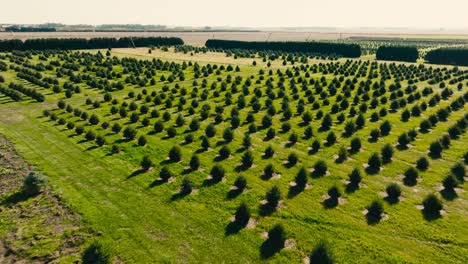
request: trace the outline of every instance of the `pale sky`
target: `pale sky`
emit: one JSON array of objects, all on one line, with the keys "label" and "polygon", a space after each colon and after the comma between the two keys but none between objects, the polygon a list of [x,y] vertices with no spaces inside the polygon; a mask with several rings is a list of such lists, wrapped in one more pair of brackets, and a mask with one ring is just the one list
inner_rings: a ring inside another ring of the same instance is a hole
[{"label": "pale sky", "polygon": [[0,23],[38,23],[53,22],[69,24],[159,24],[173,26],[223,26],[246,27],[308,27],[321,26],[344,27],[408,27],[431,28],[468,28],[468,0],[288,0],[181,0],[29,0],[0,0],[1,13]]}]

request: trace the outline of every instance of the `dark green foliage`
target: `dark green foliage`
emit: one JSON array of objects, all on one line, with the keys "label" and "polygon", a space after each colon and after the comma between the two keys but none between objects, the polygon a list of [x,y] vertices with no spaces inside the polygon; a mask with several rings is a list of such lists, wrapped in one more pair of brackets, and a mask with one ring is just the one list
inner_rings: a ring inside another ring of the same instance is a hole
[{"label": "dark green foliage", "polygon": [[213,124],[209,124],[206,128],[205,131],[205,135],[208,137],[214,137],[216,134],[216,129]]},{"label": "dark green foliage", "polygon": [[441,202],[437,196],[433,194],[428,194],[430,195],[426,196],[422,203],[423,207],[423,212],[427,220],[428,219],[432,219],[440,217],[440,212],[443,208],[442,202]]},{"label": "dark green foliage", "polygon": [[296,187],[297,186],[302,187],[302,188],[306,186],[308,178],[308,174],[307,170],[303,167],[302,167],[297,174],[295,178]]},{"label": "dark green foliage", "polygon": [[163,181],[167,181],[172,177],[175,175],[173,173],[168,167],[164,166],[163,168],[162,166],[161,172],[160,170],[159,176]]},{"label": "dark green foliage", "polygon": [[387,197],[389,201],[398,201],[401,194],[401,190],[400,186],[396,183],[392,183],[388,185],[387,185],[386,189]]},{"label": "dark green foliage", "polygon": [[458,182],[454,175],[449,175],[444,178],[444,179],[442,183],[444,187],[444,189],[448,191],[453,192],[456,187],[458,186]]},{"label": "dark green foliage", "polygon": [[446,64],[453,65],[468,66],[468,49],[464,48],[439,48],[437,49],[431,50],[426,54],[425,58],[429,63],[436,64]]},{"label": "dark green foliage", "polygon": [[274,150],[272,146],[270,144],[265,150],[264,154],[264,158],[269,158],[273,157],[274,153]]},{"label": "dark green foliage", "polygon": [[225,175],[225,171],[223,167],[220,165],[217,164],[213,166],[210,172],[211,177],[216,181],[220,181],[224,176]]},{"label": "dark green foliage", "polygon": [[366,216],[369,224],[372,224],[380,221],[384,212],[384,210],[382,202],[379,200],[374,200],[371,204],[367,209],[368,211]]},{"label": "dark green foliage", "polygon": [[415,185],[417,183],[418,173],[418,171],[413,167],[411,167],[405,171],[404,176],[405,176],[404,181],[405,184],[411,186]]},{"label": "dark green foliage", "polygon": [[362,178],[360,170],[358,168],[354,168],[352,172],[349,175],[349,180],[351,184],[358,185],[362,180]]},{"label": "dark green foliage", "polygon": [[140,164],[143,170],[147,171],[148,170],[153,166],[153,163],[149,156],[144,156]]},{"label": "dark green foliage", "polygon": [[373,153],[369,159],[368,162],[368,168],[372,170],[377,172],[379,171],[381,166],[382,166],[382,160],[379,154],[377,153]]},{"label": "dark green foliage", "polygon": [[290,153],[288,156],[287,161],[289,166],[293,166],[297,164],[298,160],[298,158],[297,154],[293,153]]},{"label": "dark green foliage", "polygon": [[337,186],[335,186],[337,185],[333,186],[329,189],[327,193],[331,199],[334,199],[335,200],[342,196],[341,192]]},{"label": "dark green foliage", "polygon": [[418,51],[416,47],[391,46],[380,46],[377,51],[376,54],[376,59],[379,60],[402,61],[409,62],[414,62],[418,59],[419,55]]},{"label": "dark green foliage", "polygon": [[241,176],[240,176],[235,180],[234,185],[236,188],[237,186],[237,189],[242,191],[243,190],[245,189],[247,185],[247,181],[245,177]]},{"label": "dark green foliage", "polygon": [[253,155],[251,151],[246,151],[248,152],[245,152],[241,159],[242,165],[245,168],[250,168],[253,164],[253,159],[254,159]]},{"label": "dark green foliage", "polygon": [[250,210],[248,206],[245,203],[241,203],[241,204],[237,209],[234,216],[235,216],[235,222],[241,226],[246,226],[248,223],[251,216]]},{"label": "dark green foliage", "polygon": [[318,42],[265,42],[263,41],[255,42],[228,40],[212,39],[208,39],[205,44],[206,47],[211,48],[233,49],[260,50],[266,50],[290,52],[321,53],[319,54],[336,54],[345,57],[349,57],[356,58],[361,56],[361,49],[359,45],[353,44]]},{"label": "dark green foliage", "polygon": [[314,168],[314,175],[319,176],[321,176],[325,175],[328,169],[327,165],[324,160],[319,160],[315,163]]},{"label": "dark green foliage", "polygon": [[276,186],[274,186],[269,190],[267,191],[266,196],[266,200],[269,206],[273,208],[276,208],[281,198],[281,193],[280,189]]},{"label": "dark green foliage", "polygon": [[138,145],[141,146],[145,146],[147,143],[146,137],[144,136],[140,136],[138,139]]},{"label": "dark green foliage", "polygon": [[335,261],[331,251],[326,243],[322,241],[321,240],[313,250],[310,256],[309,260],[310,264],[331,264],[335,263]]},{"label": "dark green foliage", "polygon": [[130,127],[126,127],[123,132],[123,135],[126,139],[131,140],[135,139],[137,133],[136,129]]},{"label": "dark green foliage", "polygon": [[109,246],[106,244],[98,240],[95,240],[87,247],[83,253],[82,258],[82,260],[83,264],[108,264],[112,263],[113,259],[112,252]]},{"label": "dark green foliage", "polygon": [[440,141],[437,140],[437,141],[432,142],[429,149],[430,153],[431,156],[436,157],[440,157],[441,153],[442,153],[443,147]]},{"label": "dark green foliage", "polygon": [[180,147],[176,145],[177,146],[173,146],[169,152],[168,156],[170,161],[173,162],[178,162],[180,161],[182,156],[181,152],[181,148]]},{"label": "dark green foliage", "polygon": [[106,141],[104,137],[100,135],[99,134],[96,138],[96,143],[98,146],[102,146],[107,143],[106,142]]},{"label": "dark green foliage", "polygon": [[464,164],[460,163],[462,162],[457,162],[457,163],[453,165],[451,169],[451,173],[455,176],[458,181],[462,183],[466,180],[463,179],[466,177],[466,170]]},{"label": "dark green foliage", "polygon": [[226,146],[226,145],[222,147],[219,151],[219,156],[221,159],[225,159],[229,157],[231,155],[231,151],[228,146]]},{"label": "dark green foliage", "polygon": [[419,170],[423,171],[427,170],[427,169],[429,166],[429,162],[427,158],[425,157],[421,157],[421,158],[417,160],[416,166]]},{"label": "dark green foliage", "polygon": [[186,195],[191,193],[193,189],[194,185],[190,178],[186,176],[183,180],[181,184],[180,193],[181,194]]},{"label": "dark green foliage", "polygon": [[352,153],[356,153],[359,152],[362,146],[361,140],[358,138],[356,137],[352,139],[350,143],[350,149]]},{"label": "dark green foliage", "polygon": [[23,191],[26,195],[30,196],[34,196],[42,192],[45,187],[47,184],[47,180],[45,176],[40,173],[35,172],[33,171],[28,174],[25,178],[23,184]]},{"label": "dark green foliage", "polygon": [[190,163],[190,169],[194,171],[199,169],[200,165],[200,161],[198,156],[197,155],[193,155],[191,158]]}]

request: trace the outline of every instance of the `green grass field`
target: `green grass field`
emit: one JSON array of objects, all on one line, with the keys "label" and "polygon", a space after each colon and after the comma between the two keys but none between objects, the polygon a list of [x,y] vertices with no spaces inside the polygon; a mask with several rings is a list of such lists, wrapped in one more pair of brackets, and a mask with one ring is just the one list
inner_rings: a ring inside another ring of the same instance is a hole
[{"label": "green grass field", "polygon": [[[176,68],[156,69],[155,84],[145,83],[144,88],[127,82],[123,89],[109,92],[118,103],[127,102],[128,116],[123,118],[118,113],[111,114],[112,103],[104,101],[104,90],[90,87],[84,81],[75,84],[68,73],[57,76],[57,69],[63,68],[65,59],[79,67],[72,75],[86,74],[98,80],[97,71],[105,72],[108,66],[93,61],[94,55],[85,58],[78,55],[52,53],[41,60],[37,54],[26,60],[31,65],[59,61],[60,65],[41,71],[42,77],[56,78],[61,88],[66,81],[80,87],[81,91],[66,99],[64,92],[55,93],[18,77],[12,68],[0,73],[5,79],[5,88],[12,82],[36,89],[45,95],[45,101],[40,103],[25,95],[23,101],[15,102],[3,94],[0,98],[0,132],[12,141],[24,159],[48,176],[51,187],[73,210],[81,215],[85,225],[102,234],[100,238],[110,243],[116,255],[126,263],[303,263],[319,241],[326,241],[337,263],[466,263],[468,259],[468,195],[462,182],[456,190],[456,198],[441,195],[441,182],[457,162],[463,162],[463,155],[468,149],[468,134],[462,132],[438,158],[429,157],[428,150],[431,143],[446,134],[449,128],[466,117],[468,107],[465,103],[450,112],[447,121],[440,121],[427,133],[419,133],[408,149],[399,150],[396,145],[400,134],[419,127],[420,122],[464,96],[468,96],[467,70],[431,72],[408,65],[399,65],[394,72],[401,72],[401,92],[408,86],[407,76],[414,80],[425,75],[448,77],[444,83],[454,93],[405,122],[400,119],[403,110],[430,100],[435,95],[443,92],[439,82],[418,81],[412,94],[423,91],[424,87],[432,87],[433,93],[419,98],[394,112],[390,111],[390,84],[394,84],[397,73],[385,82],[386,92],[377,96],[379,105],[362,113],[366,120],[364,127],[348,137],[342,135],[346,122],[357,118],[347,115],[352,106],[359,112],[359,105],[363,102],[370,106],[373,89],[370,84],[370,99],[353,106],[353,99],[358,92],[359,82],[367,80],[370,72],[375,73],[371,83],[378,83],[383,74],[381,64],[363,66],[366,61],[311,62],[316,72],[299,64],[274,67],[271,76],[264,62],[254,67],[242,62],[239,72],[223,70],[196,77],[193,65],[180,70],[181,62],[191,60],[175,54]],[[135,64],[141,78],[150,66],[136,60],[152,62],[153,56],[119,50],[111,71],[123,75],[108,78],[109,82],[120,81],[133,74]],[[272,118],[272,126],[277,132],[273,139],[265,140],[267,129],[262,127],[262,119],[268,111],[267,100],[269,92],[278,95],[281,89],[288,98],[293,117],[283,121],[282,98],[277,97],[270,101],[276,110]],[[261,251],[264,235],[276,224],[282,224],[286,232],[287,246],[272,256],[262,256]],[[326,161],[329,173],[320,177],[308,174],[308,187],[297,193],[292,192],[291,183],[302,166],[310,172],[318,160]],[[379,153],[387,142],[394,146],[394,158],[375,174],[366,174],[365,165],[372,153]],[[249,206],[254,224],[231,234],[231,218],[242,201]],[[426,220],[420,206],[424,198],[433,192],[444,203],[441,218]],[[426,171],[419,171],[419,182],[413,186],[404,185],[401,175],[422,156],[429,158],[430,165]],[[272,214],[263,215],[260,209],[266,193],[272,186],[278,186],[282,194],[280,206]],[[239,107],[240,126],[234,130],[232,143],[223,142],[223,131],[232,124],[231,112],[244,92],[245,107]],[[368,224],[364,210],[376,199],[383,201],[385,216],[377,223]],[[100,147],[93,141],[57,122],[61,118],[105,138],[106,144]],[[94,125],[57,106],[59,100],[72,107],[97,116],[100,124]],[[341,147],[349,148],[352,138],[361,138],[362,148],[342,162],[334,161]],[[308,139],[302,137],[306,126],[297,110],[299,100],[304,100],[304,111],[312,115],[313,136]],[[392,204],[384,200],[386,185],[397,182],[403,190],[399,203]],[[336,184],[343,194],[337,207],[327,208],[323,202],[328,189]],[[392,124],[390,135],[380,137],[375,143],[368,139],[371,130],[378,128],[386,119]],[[359,168],[363,179],[358,189],[349,192],[346,181],[353,168]],[[124,140],[122,134],[110,131],[113,124],[136,128],[137,134],[136,140]],[[250,113],[254,118],[258,131],[250,134],[252,143],[248,151],[243,146],[243,140],[249,129],[249,124],[244,123]],[[234,181],[241,175],[247,179],[247,190],[234,197],[229,196]],[[226,171],[224,179],[216,184],[206,179],[215,164],[221,165]],[[217,135],[209,138],[211,147],[206,150],[201,149],[201,139],[207,126],[214,123]],[[177,194],[184,176],[193,180],[195,191],[185,196]],[[345,99],[350,103],[344,111],[347,120],[339,124],[337,118],[342,111],[334,112],[331,107]],[[138,107],[148,105],[149,113],[139,115],[137,123],[131,123],[129,117],[140,110],[130,110],[132,101]],[[325,115],[330,112],[333,122],[329,131],[320,131],[322,117],[316,118],[319,111]],[[167,161],[168,153],[175,144],[182,149],[182,160],[178,162]],[[174,180],[163,182],[157,180],[162,167],[168,167],[174,174]],[[165,131],[155,134],[154,125],[166,111],[170,121],[163,121]],[[240,167],[242,156],[249,151],[253,154],[253,165],[249,168]],[[149,171],[141,171],[140,162],[146,154],[155,163]],[[191,156],[196,153],[200,160],[200,169],[193,171],[188,169]],[[273,165],[276,175],[270,179],[262,177],[263,170],[269,163]],[[167,76],[182,72],[185,80],[161,81],[160,76]],[[224,145],[232,151],[229,158],[221,160],[216,156]],[[373,123],[370,116],[385,107],[389,113]],[[344,81],[354,79],[358,68],[363,72],[352,90]],[[311,78],[323,86],[324,98],[315,93],[316,87],[308,82]],[[192,132],[188,125],[195,116],[200,119],[200,129]],[[292,167],[285,163],[290,153],[295,153],[300,161]],[[331,130],[337,137],[336,143],[326,147],[325,140]],[[310,153],[310,146],[315,139],[322,143],[318,153]],[[330,94],[329,86],[335,78],[340,85],[335,95]],[[262,158],[264,151],[270,145],[276,151],[272,158]],[[236,65],[236,60],[212,62],[218,66]],[[211,106],[206,119],[200,118],[204,104]],[[178,135],[169,139],[165,130],[173,126]],[[316,110],[308,99],[307,88],[319,105]],[[261,107],[255,112],[250,103],[255,96]],[[146,146],[139,146],[136,141],[143,134],[147,140]],[[18,60],[2,59],[9,66],[19,66]],[[215,106],[220,106],[220,123],[215,122]],[[287,144],[293,132],[299,137],[296,144]],[[185,123],[178,127],[175,122],[180,112]],[[200,103],[191,114],[189,110],[194,99]],[[98,108],[86,103],[86,99],[100,102]],[[235,89],[231,88],[236,76],[242,77]],[[193,135],[193,143],[184,143],[187,134]],[[123,65],[121,59],[131,57],[138,58]],[[159,117],[149,117],[153,108],[159,111]],[[114,144],[122,150],[114,155],[111,151]],[[192,95],[194,78],[198,81],[197,91]],[[290,123],[290,131],[281,131],[284,123]],[[155,104],[155,97],[164,94],[166,98]],[[141,125],[142,117],[148,117],[149,126]],[[232,103],[225,104],[228,91],[232,96]],[[42,113],[48,109],[56,121]],[[272,85],[269,89],[265,81],[272,77]],[[458,78],[462,80],[449,85],[449,80]],[[102,122],[109,122],[109,128],[102,128]],[[384,103],[379,101],[383,95],[389,99]],[[285,73],[288,68],[293,73],[291,78]],[[232,83],[227,83],[227,75],[232,75]],[[306,80],[305,89],[298,78]],[[199,67],[208,64],[205,57]],[[92,61],[86,72],[86,60]],[[345,87],[349,87],[349,95],[344,94]],[[222,91],[222,81],[226,83],[226,89]],[[284,78],[284,88],[278,83]],[[127,96],[133,90],[135,98]],[[147,94],[138,99],[145,89]],[[323,76],[327,84],[320,81]]]}]

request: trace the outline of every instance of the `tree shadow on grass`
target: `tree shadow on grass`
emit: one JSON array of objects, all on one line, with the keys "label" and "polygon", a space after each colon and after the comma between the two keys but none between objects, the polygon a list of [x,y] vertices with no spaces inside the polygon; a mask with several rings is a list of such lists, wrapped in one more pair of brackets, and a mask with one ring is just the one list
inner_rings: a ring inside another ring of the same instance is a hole
[{"label": "tree shadow on grass", "polygon": [[280,242],[273,241],[269,239],[266,239],[262,244],[260,248],[260,254],[262,258],[263,259],[267,259],[271,257],[277,253],[283,248],[284,248],[284,241]]},{"label": "tree shadow on grass", "polygon": [[383,199],[387,202],[392,205],[396,204],[400,202],[400,198],[398,196],[390,197],[392,196],[387,196]]},{"label": "tree shadow on grass", "polygon": [[440,192],[442,196],[445,200],[451,201],[457,198],[458,196],[454,189],[451,190],[449,189],[444,189],[440,191]]},{"label": "tree shadow on grass", "polygon": [[232,221],[226,226],[225,231],[225,236],[227,236],[231,235],[236,234],[242,230],[242,229],[246,227],[247,223],[244,224],[236,222],[237,221]]},{"label": "tree shadow on grass", "polygon": [[368,212],[366,215],[367,224],[369,225],[373,225],[377,224],[381,221],[382,217],[383,216],[379,215]]},{"label": "tree shadow on grass", "polygon": [[130,179],[146,172],[147,171],[143,169],[139,169],[137,170],[136,170],[130,174],[127,178],[128,179]]},{"label": "tree shadow on grass", "polygon": [[91,146],[86,149],[86,151],[90,151],[98,148],[98,146],[96,145],[92,146]]},{"label": "tree shadow on grass", "polygon": [[167,183],[167,181],[160,179],[156,179],[156,180],[152,182],[149,186],[149,188],[153,188],[164,184],[165,183]]},{"label": "tree shadow on grass", "polygon": [[368,175],[374,175],[380,172],[380,167],[377,168],[375,167],[370,166],[365,169],[365,170]]},{"label": "tree shadow on grass", "polygon": [[242,194],[243,190],[241,189],[233,189],[229,191],[226,196],[227,199],[230,200],[235,198],[241,194]]},{"label": "tree shadow on grass", "polygon": [[172,195],[170,199],[172,201],[176,201],[181,199],[189,195],[191,193],[185,192],[179,191],[179,192]]},{"label": "tree shadow on grass", "polygon": [[270,216],[272,214],[276,211],[276,207],[273,206],[267,203],[268,204],[264,204],[260,205],[259,210],[259,214],[264,217],[266,216]]},{"label": "tree shadow on grass", "polygon": [[288,199],[292,199],[293,198],[305,190],[305,186],[299,185],[294,185],[296,186],[291,186],[288,191],[288,193],[287,195]]},{"label": "tree shadow on grass", "polygon": [[334,208],[338,206],[339,202],[338,198],[332,197],[328,197],[330,198],[325,199],[322,203],[325,209],[330,209]]},{"label": "tree shadow on grass", "polygon": [[432,221],[437,219],[441,217],[441,216],[440,212],[434,212],[424,209],[423,208],[422,212],[424,219],[428,221]]},{"label": "tree shadow on grass", "polygon": [[359,189],[359,184],[354,183],[350,182],[346,185],[345,192],[348,193],[353,193]]},{"label": "tree shadow on grass", "polygon": [[1,200],[0,205],[5,206],[11,206],[27,200],[34,197],[36,195],[29,195],[23,191],[19,191],[7,196],[2,202]]},{"label": "tree shadow on grass", "polygon": [[202,184],[203,187],[208,187],[216,184],[222,181],[222,179],[217,179],[211,178],[209,179],[205,179]]}]

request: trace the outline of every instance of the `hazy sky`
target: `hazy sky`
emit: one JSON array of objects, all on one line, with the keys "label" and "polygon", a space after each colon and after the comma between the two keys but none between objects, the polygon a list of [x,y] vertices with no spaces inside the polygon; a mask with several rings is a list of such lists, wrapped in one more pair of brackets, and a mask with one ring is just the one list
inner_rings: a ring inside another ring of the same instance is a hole
[{"label": "hazy sky", "polygon": [[174,26],[238,26],[265,27],[326,26],[349,27],[365,26],[372,27],[424,27],[429,28],[468,27],[468,0],[288,0],[283,1],[271,0],[125,0],[1,0],[1,10],[0,23],[33,23],[56,22],[71,24],[160,24]]}]

